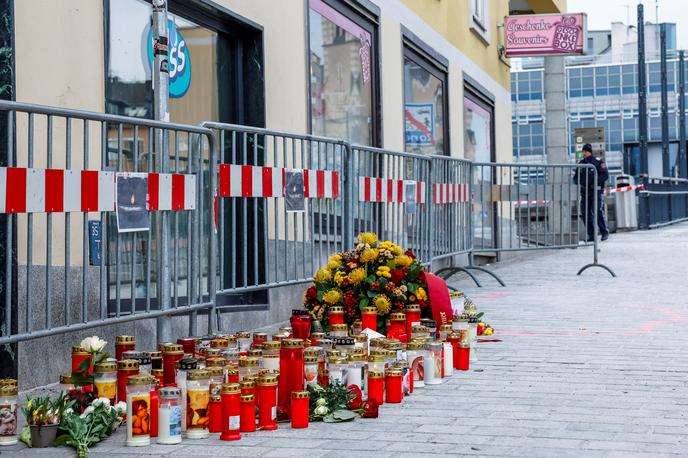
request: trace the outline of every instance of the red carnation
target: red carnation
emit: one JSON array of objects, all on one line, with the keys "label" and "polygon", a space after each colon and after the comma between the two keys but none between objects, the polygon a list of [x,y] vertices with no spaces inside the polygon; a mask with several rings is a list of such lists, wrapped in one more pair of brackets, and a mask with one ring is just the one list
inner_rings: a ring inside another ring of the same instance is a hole
[{"label": "red carnation", "polygon": [[403,270],[397,269],[393,269],[390,271],[391,277],[391,281],[397,285],[401,283],[405,276]]},{"label": "red carnation", "polygon": [[425,271],[421,270],[418,275],[417,281],[422,284],[426,284],[426,276]]},{"label": "red carnation", "polygon": [[311,301],[317,298],[317,291],[315,287],[312,286],[308,288],[306,292],[306,299],[310,301]]},{"label": "red carnation", "polygon": [[416,258],[415,254],[412,251],[408,250],[405,252],[405,256],[406,255],[410,257],[415,260]]},{"label": "red carnation", "polygon": [[363,408],[362,416],[366,418],[377,418],[378,416],[379,402],[375,399],[371,399],[366,401],[362,404],[362,410]]},{"label": "red carnation", "polygon": [[352,410],[356,410],[360,408],[363,402],[362,399],[362,392],[360,388],[356,385],[352,384],[347,387],[349,394],[353,396],[348,403],[348,408]]}]

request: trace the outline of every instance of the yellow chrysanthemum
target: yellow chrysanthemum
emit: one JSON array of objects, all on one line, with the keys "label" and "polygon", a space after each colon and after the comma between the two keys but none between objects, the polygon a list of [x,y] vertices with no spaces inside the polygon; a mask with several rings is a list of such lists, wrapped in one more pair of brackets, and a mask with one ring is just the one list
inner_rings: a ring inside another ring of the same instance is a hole
[{"label": "yellow chrysanthemum", "polygon": [[373,249],[369,248],[370,249],[366,249],[361,253],[360,257],[360,261],[363,263],[367,263],[376,260],[379,254],[377,249]]},{"label": "yellow chrysanthemum", "polygon": [[337,290],[335,289],[331,289],[326,292],[323,296],[323,300],[327,303],[331,305],[335,304],[339,301],[341,297],[341,293]]},{"label": "yellow chrysanthemum", "polygon": [[323,268],[319,269],[314,277],[315,281],[320,282],[322,282],[330,280],[332,275],[330,270],[326,268]]},{"label": "yellow chrysanthemum", "polygon": [[365,232],[360,234],[359,233],[358,240],[360,243],[367,244],[371,245],[377,242],[377,237],[375,233],[369,232]]},{"label": "yellow chrysanthemum", "polygon": [[334,270],[342,266],[341,258],[339,255],[335,255],[333,256],[332,256],[328,259],[327,268],[331,270]]},{"label": "yellow chrysanthemum", "polygon": [[337,271],[334,276],[334,280],[337,284],[341,284],[344,280],[347,277],[345,273],[341,271]]},{"label": "yellow chrysanthemum", "polygon": [[366,271],[362,268],[356,268],[349,273],[348,278],[351,284],[358,284],[365,280],[366,276]]},{"label": "yellow chrysanthemum", "polygon": [[381,277],[390,278],[391,278],[390,268],[386,266],[379,266],[377,270],[376,275]]},{"label": "yellow chrysanthemum", "polygon": [[404,267],[411,265],[413,261],[412,258],[406,255],[399,255],[394,260],[397,266]]},{"label": "yellow chrysanthemum", "polygon": [[377,310],[379,315],[385,315],[390,312],[391,307],[391,303],[389,299],[388,299],[386,295],[377,295],[373,301],[373,303]]},{"label": "yellow chrysanthemum", "polygon": [[396,246],[393,242],[389,241],[384,241],[379,244],[379,248],[386,249],[392,251],[395,246]]},{"label": "yellow chrysanthemum", "polygon": [[424,301],[428,299],[428,297],[426,291],[421,287],[419,287],[416,291],[416,295],[418,298],[419,299]]},{"label": "yellow chrysanthemum", "polygon": [[397,245],[394,245],[391,250],[394,255],[398,256],[403,254],[404,252],[402,248]]}]

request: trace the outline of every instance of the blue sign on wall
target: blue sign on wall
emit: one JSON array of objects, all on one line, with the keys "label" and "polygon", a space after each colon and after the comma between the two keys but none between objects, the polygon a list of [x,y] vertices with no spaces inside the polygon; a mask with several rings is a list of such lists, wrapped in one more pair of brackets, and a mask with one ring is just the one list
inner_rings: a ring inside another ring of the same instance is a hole
[{"label": "blue sign on wall", "polygon": [[[168,20],[168,31],[169,41],[168,56],[170,81],[169,88],[169,94],[171,98],[180,98],[184,96],[190,87],[191,75],[191,65],[189,51],[186,42],[173,21]],[[153,40],[152,33],[149,27],[147,44],[148,42],[148,47],[147,51],[149,64],[152,69],[153,61]]]}]

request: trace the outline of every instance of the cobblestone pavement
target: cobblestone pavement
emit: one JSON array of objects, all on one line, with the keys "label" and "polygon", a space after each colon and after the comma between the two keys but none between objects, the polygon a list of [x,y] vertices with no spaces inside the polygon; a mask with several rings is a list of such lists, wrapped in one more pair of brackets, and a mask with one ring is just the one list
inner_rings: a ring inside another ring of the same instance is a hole
[{"label": "cobblestone pavement", "polygon": [[[500,264],[496,269],[508,284],[503,289],[481,274],[485,288],[465,288],[496,328],[499,341],[479,344],[479,359],[470,372],[457,375],[444,385],[419,390],[401,406],[383,406],[378,419],[361,419],[345,424],[313,424],[306,430],[282,429],[243,436],[239,442],[227,443],[215,438],[202,441],[185,440],[181,446],[124,447],[121,433],[94,448],[91,456],[162,455],[185,457],[218,456],[391,456],[449,455],[617,457],[688,455],[688,338],[684,332],[688,319],[688,274],[688,225],[684,224],[658,230],[614,235],[602,247],[600,259],[615,270],[619,278],[613,279],[601,269],[587,271],[579,278],[574,273],[593,256],[590,250],[565,251],[536,255],[525,261]],[[4,450],[1,456],[59,456],[65,449]],[[466,287],[465,280],[455,284]]]}]

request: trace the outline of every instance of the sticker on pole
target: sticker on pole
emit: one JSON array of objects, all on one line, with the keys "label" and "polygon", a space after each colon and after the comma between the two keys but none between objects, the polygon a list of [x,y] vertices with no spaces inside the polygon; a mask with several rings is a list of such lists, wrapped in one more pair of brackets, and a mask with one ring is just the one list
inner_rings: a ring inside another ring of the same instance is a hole
[{"label": "sticker on pole", "polygon": [[149,211],[147,209],[148,183],[148,173],[129,173],[121,172],[116,174],[116,199],[115,204],[118,232],[122,233],[127,232],[148,231],[150,227]]},{"label": "sticker on pole", "polygon": [[405,141],[407,145],[430,146],[435,144],[434,133],[434,104],[414,104],[410,103],[405,105]]},{"label": "sticker on pole", "polygon": [[[147,27],[147,49],[146,53],[149,69],[153,67],[154,60],[154,44],[157,49],[155,51],[160,52],[165,47],[167,51],[168,59],[162,62],[166,66],[169,73],[169,96],[172,98],[181,98],[186,94],[190,86],[191,74],[191,65],[190,56],[186,41],[178,29],[176,24],[172,20],[168,20],[168,30],[169,40],[163,44],[155,44],[150,26]],[[165,71],[162,67],[159,71]]]},{"label": "sticker on pole", "polygon": [[285,203],[287,212],[305,212],[305,199],[304,176],[302,170],[287,170],[285,173]]}]

